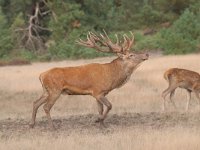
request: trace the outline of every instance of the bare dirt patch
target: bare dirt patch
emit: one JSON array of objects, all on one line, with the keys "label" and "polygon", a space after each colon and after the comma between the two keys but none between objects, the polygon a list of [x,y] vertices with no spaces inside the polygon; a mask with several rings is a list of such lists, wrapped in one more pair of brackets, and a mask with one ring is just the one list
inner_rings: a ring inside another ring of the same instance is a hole
[{"label": "bare dirt patch", "polygon": [[53,121],[56,127],[55,131],[51,130],[48,126],[48,122],[43,118],[39,122],[38,120],[34,129],[30,129],[28,125],[29,124],[28,120],[20,119],[9,119],[1,120],[0,123],[1,138],[8,138],[13,136],[11,135],[17,135],[22,136],[30,133],[31,132],[39,133],[50,132],[66,134],[67,136],[73,133],[97,134],[101,133],[105,134],[114,133],[114,132],[124,128],[144,128],[158,129],[178,127],[196,128],[200,128],[200,113],[186,113],[170,112],[166,113],[156,112],[149,113],[124,113],[119,115],[115,114],[111,114],[106,120],[105,123],[107,127],[102,127],[98,124],[93,122],[97,117],[97,115],[90,114],[73,116],[69,116],[65,118],[54,119]]}]

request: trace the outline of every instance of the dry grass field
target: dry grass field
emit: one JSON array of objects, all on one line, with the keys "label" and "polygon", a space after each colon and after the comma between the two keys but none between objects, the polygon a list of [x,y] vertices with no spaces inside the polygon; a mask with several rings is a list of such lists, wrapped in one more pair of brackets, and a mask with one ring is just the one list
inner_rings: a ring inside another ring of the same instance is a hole
[{"label": "dry grass field", "polygon": [[109,62],[114,58],[101,58],[90,60],[67,61],[46,63],[33,63],[32,65],[20,66],[9,66],[0,68],[0,150],[50,150],[89,149],[94,150],[107,149],[120,150],[124,149],[133,150],[174,150],[178,149],[185,150],[200,150],[200,112],[197,106],[197,99],[192,94],[192,101],[189,108],[189,112],[185,112],[186,100],[186,91],[178,89],[174,98],[178,109],[175,111],[171,103],[167,103],[168,110],[165,112],[161,112],[162,104],[161,92],[167,88],[167,83],[163,78],[164,71],[171,67],[178,67],[192,70],[200,72],[200,54],[192,54],[194,55],[176,56],[170,56],[152,55],[149,60],[145,61],[133,74],[129,82],[119,89],[114,90],[107,96],[113,105],[113,108],[109,114],[105,122],[107,127],[103,128],[93,122],[98,114],[95,99],[89,96],[61,96],[51,111],[52,117],[57,130],[53,131],[48,128],[48,124],[42,107],[39,109],[36,121],[36,125],[34,129],[29,129],[28,124],[30,120],[32,111],[32,103],[39,97],[42,92],[42,88],[39,81],[38,77],[40,73],[54,67],[73,66],[95,62]]}]

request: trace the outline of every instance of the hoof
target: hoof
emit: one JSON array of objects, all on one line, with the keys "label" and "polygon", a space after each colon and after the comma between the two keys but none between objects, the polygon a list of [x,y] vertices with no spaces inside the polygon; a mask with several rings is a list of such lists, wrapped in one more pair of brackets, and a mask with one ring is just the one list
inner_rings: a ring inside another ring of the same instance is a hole
[{"label": "hoof", "polygon": [[106,128],[107,127],[104,122],[104,119],[100,119],[100,118],[96,120],[95,123],[99,123],[100,128]]},{"label": "hoof", "polygon": [[50,130],[55,131],[56,129],[56,128],[53,124],[51,125],[50,126]]},{"label": "hoof", "polygon": [[100,127],[105,128],[107,127],[104,123],[103,121],[99,122],[100,126]]},{"label": "hoof", "polygon": [[98,123],[103,122],[104,119],[98,118],[99,119],[95,120],[95,123]]},{"label": "hoof", "polygon": [[29,128],[33,128],[35,124],[31,123],[29,124]]}]

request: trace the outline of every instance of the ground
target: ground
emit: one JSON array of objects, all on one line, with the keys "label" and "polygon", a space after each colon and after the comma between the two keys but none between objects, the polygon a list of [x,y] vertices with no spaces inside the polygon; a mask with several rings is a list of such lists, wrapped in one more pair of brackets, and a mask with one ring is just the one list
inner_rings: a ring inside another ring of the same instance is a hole
[{"label": "ground", "polygon": [[103,63],[111,61],[115,57],[86,60],[67,61],[46,63],[34,63],[31,65],[17,66],[0,67],[0,149],[14,150],[19,149],[29,149],[33,150],[38,149],[44,150],[49,149],[97,149],[132,149],[157,150],[164,149],[168,150],[179,149],[200,149],[200,112],[198,108],[197,100],[193,94],[188,113],[185,111],[186,103],[186,91],[179,89],[177,90],[174,99],[178,109],[174,109],[170,102],[167,103],[167,109],[164,113],[162,110],[162,99],[161,94],[163,90],[167,88],[167,83],[163,77],[163,72],[172,67],[176,67],[188,69],[195,71],[200,72],[199,63],[200,54],[187,55],[183,56],[165,56],[152,54],[149,59],[142,64],[133,74],[130,80],[122,87],[113,91],[107,96],[113,105],[113,108],[105,121],[106,127],[103,128],[94,122],[98,115],[96,103],[92,97],[88,96],[61,96],[52,109],[51,113],[54,122],[57,129],[54,131],[49,128],[42,106],[39,110],[36,121],[36,125],[34,129],[30,129],[28,125],[31,118],[32,108],[33,101],[39,98],[42,92],[42,88],[38,78],[40,73],[54,67],[73,66],[95,62]]}]

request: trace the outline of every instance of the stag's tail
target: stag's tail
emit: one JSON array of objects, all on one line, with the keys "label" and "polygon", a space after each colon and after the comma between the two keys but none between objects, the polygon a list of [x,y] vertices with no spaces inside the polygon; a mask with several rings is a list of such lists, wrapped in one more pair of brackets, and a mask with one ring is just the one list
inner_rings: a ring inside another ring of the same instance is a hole
[{"label": "stag's tail", "polygon": [[40,74],[39,79],[43,88],[44,93],[46,93],[48,90],[43,81],[44,79],[43,80],[44,76],[45,73],[41,73],[43,74]]}]

